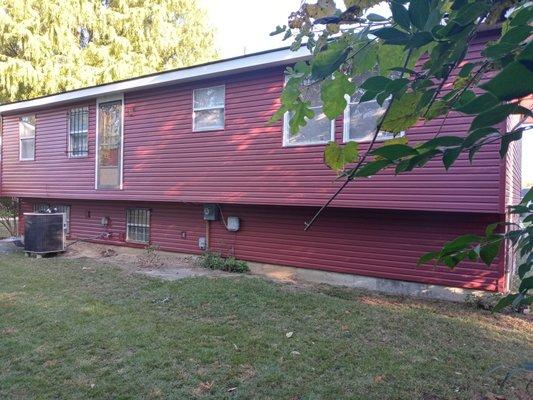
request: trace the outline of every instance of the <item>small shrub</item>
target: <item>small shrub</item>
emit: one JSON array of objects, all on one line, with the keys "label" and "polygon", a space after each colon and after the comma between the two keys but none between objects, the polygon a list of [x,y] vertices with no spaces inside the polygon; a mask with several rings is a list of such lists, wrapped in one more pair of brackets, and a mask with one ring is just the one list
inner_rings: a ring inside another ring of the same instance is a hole
[{"label": "small shrub", "polygon": [[488,310],[492,310],[494,307],[503,296],[502,294],[498,293],[485,293],[487,294],[477,295],[471,294],[467,295],[466,300],[465,298],[465,303],[470,306],[479,309]]},{"label": "small shrub", "polygon": [[242,273],[250,271],[249,270],[249,268],[246,262],[242,260],[238,260],[233,257],[227,257],[225,261],[225,271],[232,272]]},{"label": "small shrub", "polygon": [[144,268],[157,268],[163,266],[163,262],[158,252],[159,247],[155,245],[151,245],[146,246],[142,254],[138,256],[137,262],[139,267]]},{"label": "small shrub", "polygon": [[214,270],[220,270],[230,272],[236,272],[241,273],[249,271],[249,267],[245,261],[235,259],[234,257],[223,258],[218,254],[211,252],[205,252],[199,257],[199,262],[202,267],[207,268]]}]

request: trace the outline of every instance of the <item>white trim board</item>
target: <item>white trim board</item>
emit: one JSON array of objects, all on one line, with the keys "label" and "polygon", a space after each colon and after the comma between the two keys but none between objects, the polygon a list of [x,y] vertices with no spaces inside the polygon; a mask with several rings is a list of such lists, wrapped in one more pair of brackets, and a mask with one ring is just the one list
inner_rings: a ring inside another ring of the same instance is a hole
[{"label": "white trim board", "polygon": [[85,88],[14,103],[0,105],[0,115],[15,111],[25,111],[40,107],[90,99],[102,96],[106,96],[136,90],[157,87],[172,83],[185,82],[221,76],[257,69],[294,63],[309,57],[310,53],[304,46],[294,53],[287,48],[258,53],[226,60],[159,73],[107,84]]}]

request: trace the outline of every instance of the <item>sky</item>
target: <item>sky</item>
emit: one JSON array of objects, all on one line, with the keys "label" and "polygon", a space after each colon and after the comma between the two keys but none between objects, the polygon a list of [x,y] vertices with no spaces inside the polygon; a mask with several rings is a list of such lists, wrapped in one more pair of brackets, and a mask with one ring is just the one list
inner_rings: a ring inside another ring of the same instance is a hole
[{"label": "sky", "polygon": [[[222,59],[290,45],[290,39],[284,42],[280,39],[282,35],[269,36],[276,26],[286,24],[288,15],[300,7],[301,0],[198,0],[200,5],[206,10],[211,24],[216,30],[215,44]],[[525,134],[522,143],[522,177],[523,184],[529,182],[530,185],[533,181],[533,129],[529,133]]]}]

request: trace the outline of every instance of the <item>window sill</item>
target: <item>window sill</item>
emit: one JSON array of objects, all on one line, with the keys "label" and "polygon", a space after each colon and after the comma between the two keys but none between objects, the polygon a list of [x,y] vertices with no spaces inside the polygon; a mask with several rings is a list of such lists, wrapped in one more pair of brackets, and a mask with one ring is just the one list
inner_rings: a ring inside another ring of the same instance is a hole
[{"label": "window sill", "polygon": [[220,131],[224,131],[225,129],[224,125],[223,127],[217,127],[201,129],[194,129],[193,127],[193,132],[196,133],[207,132]]},{"label": "window sill", "polygon": [[299,143],[291,144],[285,143],[281,146],[284,148],[302,147],[319,146],[324,146],[328,144],[330,142],[328,141],[324,142],[320,142],[306,143]]},{"label": "window sill", "polygon": [[[343,143],[354,142],[364,144],[368,144],[372,142],[372,139],[364,140],[360,140],[343,138]],[[384,142],[388,140],[396,139],[407,136],[406,135],[405,132],[402,132],[395,137],[393,138],[378,138],[374,141],[377,142]]]}]

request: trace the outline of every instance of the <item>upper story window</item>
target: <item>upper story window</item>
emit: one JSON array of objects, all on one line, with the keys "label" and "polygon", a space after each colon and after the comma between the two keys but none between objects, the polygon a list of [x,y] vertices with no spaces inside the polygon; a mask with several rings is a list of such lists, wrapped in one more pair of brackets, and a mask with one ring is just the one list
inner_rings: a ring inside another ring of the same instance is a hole
[{"label": "upper story window", "polygon": [[[390,98],[386,99],[381,106],[375,99],[373,100],[361,103],[359,102],[365,90],[359,88],[350,99],[347,95],[347,106],[344,111],[343,136],[344,142],[352,141],[363,142],[370,142],[374,136],[379,120],[383,116],[390,101]],[[386,131],[380,131],[375,140],[382,141],[394,138],[394,134]],[[355,82],[359,85],[363,83],[366,78],[372,76],[372,74],[365,74],[362,76],[355,78]],[[398,137],[404,136],[404,131],[395,136]]]},{"label": "upper story window", "polygon": [[150,239],[150,209],[138,209],[128,209],[126,217],[126,240],[131,242],[142,243],[149,243]]},{"label": "upper story window", "polygon": [[68,157],[84,157],[88,155],[88,116],[89,112],[88,107],[79,107],[77,108],[73,108],[69,110],[69,142]]},{"label": "upper story window", "polygon": [[36,120],[35,115],[29,115],[20,117],[19,122],[19,159],[23,161],[26,160],[35,160],[35,128]]},{"label": "upper story window", "polygon": [[291,112],[285,113],[284,117],[283,140],[283,146],[309,145],[318,144],[323,144],[328,142],[334,140],[334,121],[328,119],[322,110],[322,103],[320,97],[320,85],[316,84],[302,86],[301,90],[303,98],[311,103],[310,107],[313,111],[314,115],[312,119],[307,119],[307,124],[303,127],[295,134],[290,133],[289,121],[292,116]]},{"label": "upper story window", "polygon": [[225,85],[198,89],[193,90],[193,131],[204,131],[224,129],[225,93]]}]

